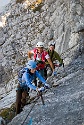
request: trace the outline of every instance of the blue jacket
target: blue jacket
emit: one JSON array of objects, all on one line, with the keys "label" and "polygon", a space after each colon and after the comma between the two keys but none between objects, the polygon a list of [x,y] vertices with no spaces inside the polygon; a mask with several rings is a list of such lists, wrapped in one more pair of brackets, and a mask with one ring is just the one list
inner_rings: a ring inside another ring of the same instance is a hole
[{"label": "blue jacket", "polygon": [[30,73],[26,71],[23,75],[22,77],[22,81],[21,85],[22,87],[27,86],[32,89],[35,90],[36,90],[37,87],[32,84],[32,79],[33,81],[36,76],[44,85],[46,82],[46,80],[41,76],[37,70],[36,70],[34,74],[31,75]]}]

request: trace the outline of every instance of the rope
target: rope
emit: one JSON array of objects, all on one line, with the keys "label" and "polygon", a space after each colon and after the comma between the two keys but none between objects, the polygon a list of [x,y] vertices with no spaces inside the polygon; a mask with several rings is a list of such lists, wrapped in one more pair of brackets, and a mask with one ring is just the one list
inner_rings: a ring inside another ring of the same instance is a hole
[{"label": "rope", "polygon": [[[44,101],[42,96],[42,92],[38,92],[40,93],[37,93],[37,97],[34,101],[34,103],[31,108],[24,120],[22,124],[21,122],[21,125],[24,125],[25,121],[31,112],[35,105],[38,99],[41,97],[42,103],[44,106]],[[27,125],[32,125],[30,124],[29,124]]]}]

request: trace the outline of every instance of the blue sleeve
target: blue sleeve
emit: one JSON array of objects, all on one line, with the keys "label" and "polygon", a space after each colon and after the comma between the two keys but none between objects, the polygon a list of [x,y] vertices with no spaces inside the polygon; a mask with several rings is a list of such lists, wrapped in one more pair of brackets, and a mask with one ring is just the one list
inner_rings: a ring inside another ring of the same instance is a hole
[{"label": "blue sleeve", "polygon": [[42,77],[38,71],[36,71],[36,77],[38,77],[40,81],[44,84],[46,83],[46,80]]},{"label": "blue sleeve", "polygon": [[26,71],[23,75],[25,75],[22,77],[24,77],[26,84],[28,87],[34,90],[36,90],[37,87],[33,85],[32,85],[31,81],[32,82],[30,78],[29,72],[28,74]]}]

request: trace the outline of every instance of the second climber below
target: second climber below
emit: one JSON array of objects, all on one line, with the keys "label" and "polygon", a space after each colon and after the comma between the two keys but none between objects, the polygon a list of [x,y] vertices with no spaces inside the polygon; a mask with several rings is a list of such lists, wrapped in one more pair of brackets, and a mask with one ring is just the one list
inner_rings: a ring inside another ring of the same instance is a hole
[{"label": "second climber below", "polygon": [[[45,50],[44,49],[44,43],[43,42],[39,42],[36,44],[36,48],[32,49],[33,50],[28,51],[28,58],[30,58],[30,60],[33,53],[33,58],[37,63],[37,69],[41,74],[44,78],[44,70],[46,65],[45,62],[47,60],[51,68],[54,75],[56,74],[54,66],[47,51]],[[45,79],[47,79],[46,77]]]}]

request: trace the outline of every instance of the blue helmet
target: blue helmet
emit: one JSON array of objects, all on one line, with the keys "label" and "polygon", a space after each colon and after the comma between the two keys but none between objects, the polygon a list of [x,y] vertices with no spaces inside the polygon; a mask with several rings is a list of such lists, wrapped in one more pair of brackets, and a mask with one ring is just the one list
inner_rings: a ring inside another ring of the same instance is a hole
[{"label": "blue helmet", "polygon": [[37,65],[37,63],[35,61],[31,60],[29,60],[27,64],[27,68],[30,69],[35,69]]}]

